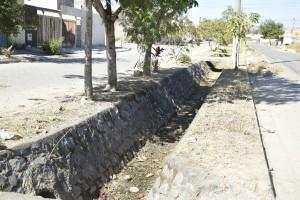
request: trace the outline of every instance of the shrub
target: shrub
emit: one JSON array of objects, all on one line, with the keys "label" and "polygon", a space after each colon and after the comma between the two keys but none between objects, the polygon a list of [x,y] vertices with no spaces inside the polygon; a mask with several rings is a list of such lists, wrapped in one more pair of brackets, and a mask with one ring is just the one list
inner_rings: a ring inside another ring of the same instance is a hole
[{"label": "shrub", "polygon": [[13,48],[13,50],[9,48],[10,49],[3,48],[2,47],[1,52],[5,57],[10,58],[11,56],[15,51]]},{"label": "shrub", "polygon": [[191,61],[191,59],[189,55],[187,54],[180,54],[179,58],[178,59],[179,62],[182,63],[190,63]]},{"label": "shrub", "polygon": [[62,43],[64,39],[64,37],[60,37],[60,38],[56,40],[54,39],[49,40],[44,43],[42,48],[44,49],[42,50],[48,54],[54,55],[58,55],[62,53]]}]

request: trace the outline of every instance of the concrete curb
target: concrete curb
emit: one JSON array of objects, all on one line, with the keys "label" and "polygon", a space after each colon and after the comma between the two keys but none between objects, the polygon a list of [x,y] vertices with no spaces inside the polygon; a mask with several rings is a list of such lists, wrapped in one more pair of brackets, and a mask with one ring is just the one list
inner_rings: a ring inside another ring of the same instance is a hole
[{"label": "concrete curb", "polygon": [[[50,62],[53,60],[57,59],[57,57],[49,55],[45,55],[42,51],[38,50],[29,50],[29,52],[36,51],[43,53],[40,55],[33,55],[29,53],[20,54],[17,56],[13,56],[13,58],[0,58],[0,64],[6,64],[24,62],[44,62],[48,61]],[[73,59],[74,58],[73,55],[76,55],[80,53],[70,49],[64,49],[62,55],[60,55],[59,59],[64,58],[67,60],[69,59]],[[127,48],[123,47],[125,48],[116,48],[116,53],[119,53],[131,51],[132,48]],[[106,51],[105,47],[102,51]],[[71,56],[69,57],[63,57],[65,56]],[[81,51],[83,51],[82,48]],[[84,59],[84,57],[81,58]]]}]

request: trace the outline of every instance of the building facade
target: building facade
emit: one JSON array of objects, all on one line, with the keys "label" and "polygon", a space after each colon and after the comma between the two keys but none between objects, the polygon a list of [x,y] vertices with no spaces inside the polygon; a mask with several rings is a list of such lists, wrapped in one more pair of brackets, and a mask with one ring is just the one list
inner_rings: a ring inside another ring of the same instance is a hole
[{"label": "building facade", "polygon": [[[43,45],[43,43],[51,39],[57,39],[64,36],[63,47],[85,47],[85,13],[84,0],[24,0],[24,4],[29,12],[26,16],[32,21],[36,21],[32,26],[24,28],[26,30],[21,30],[19,35],[12,38],[15,44],[20,47],[24,46],[27,47],[39,47]],[[93,46],[100,46],[105,44],[105,32],[103,23],[98,14],[94,13],[93,18]]]}]

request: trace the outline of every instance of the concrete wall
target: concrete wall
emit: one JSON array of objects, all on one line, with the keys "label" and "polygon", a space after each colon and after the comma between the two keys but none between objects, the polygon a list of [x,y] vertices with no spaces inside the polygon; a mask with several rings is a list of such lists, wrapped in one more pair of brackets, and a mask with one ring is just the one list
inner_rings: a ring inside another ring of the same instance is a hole
[{"label": "concrete wall", "polygon": [[[85,14],[84,10],[80,9],[78,9],[66,6],[62,6],[61,9],[62,14],[65,15],[75,16],[77,23],[77,25],[81,25],[81,47],[85,47],[85,31],[86,33],[85,22],[86,24]],[[104,25],[100,16],[99,15],[94,13],[93,16],[93,46],[100,46],[105,45],[105,32]]]},{"label": "concrete wall", "polygon": [[81,9],[83,9],[85,6],[85,0],[74,0],[74,8]]},{"label": "concrete wall", "polygon": [[57,8],[60,9],[61,7],[61,5],[67,6],[74,7],[74,0],[57,0]]},{"label": "concrete wall", "polygon": [[[102,46],[106,44],[105,41],[105,29],[104,25],[102,21],[102,19],[99,15],[94,13],[93,16],[93,46]],[[84,29],[85,31],[85,26]]]},{"label": "concrete wall", "polygon": [[14,44],[16,44],[16,46],[21,48],[21,47],[25,46],[25,30],[24,30],[20,28],[19,27],[20,31],[19,34],[15,36],[12,35],[11,38]]},{"label": "concrete wall", "polygon": [[100,183],[106,182],[109,176],[120,171],[128,161],[134,157],[133,152],[137,150],[143,146],[149,135],[153,133],[171,117],[176,111],[176,104],[179,104],[186,99],[193,93],[193,89],[201,78],[203,66],[207,65],[193,65],[188,69],[182,69],[178,70],[172,75],[163,79],[158,83],[152,83],[132,95],[127,96],[113,107],[81,121],[77,124],[71,125],[61,130],[50,133],[45,137],[41,138],[32,138],[8,149],[0,151],[0,191],[10,191],[35,195],[44,194],[48,194],[48,197],[55,196],[65,200],[74,199],[78,200],[87,199],[91,199],[91,195],[95,193]]},{"label": "concrete wall", "polygon": [[58,7],[57,0],[24,0],[24,4],[27,5],[35,6],[36,7],[49,9],[53,10],[57,10],[57,5]]}]

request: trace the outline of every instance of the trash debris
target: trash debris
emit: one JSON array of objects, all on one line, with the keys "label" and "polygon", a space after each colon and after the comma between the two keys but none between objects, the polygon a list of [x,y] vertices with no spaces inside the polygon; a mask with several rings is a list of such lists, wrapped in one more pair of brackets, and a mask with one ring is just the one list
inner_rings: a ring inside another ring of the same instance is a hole
[{"label": "trash debris", "polygon": [[129,190],[129,192],[135,193],[139,192],[139,188],[135,187],[130,187]]},{"label": "trash debris", "polygon": [[5,131],[1,131],[0,134],[0,138],[3,140],[9,140],[14,138],[15,134],[11,132]]},{"label": "trash debris", "polygon": [[146,196],[143,194],[138,194],[137,197],[137,199],[142,199]]},{"label": "trash debris", "polygon": [[138,156],[137,159],[138,162],[144,162],[148,159],[146,157],[142,155],[143,156]]},{"label": "trash debris", "polygon": [[149,173],[144,177],[148,178],[154,176],[154,174],[153,173]]},{"label": "trash debris", "polygon": [[266,128],[262,126],[260,127],[264,129],[262,130],[268,133],[275,133],[275,130],[273,130]]},{"label": "trash debris", "polygon": [[130,181],[132,180],[132,177],[129,175],[124,175],[123,180]]},{"label": "trash debris", "polygon": [[59,111],[64,111],[66,109],[62,106],[60,106],[59,109]]},{"label": "trash debris", "polygon": [[105,193],[104,193],[99,196],[99,200],[107,200],[107,197]]}]

